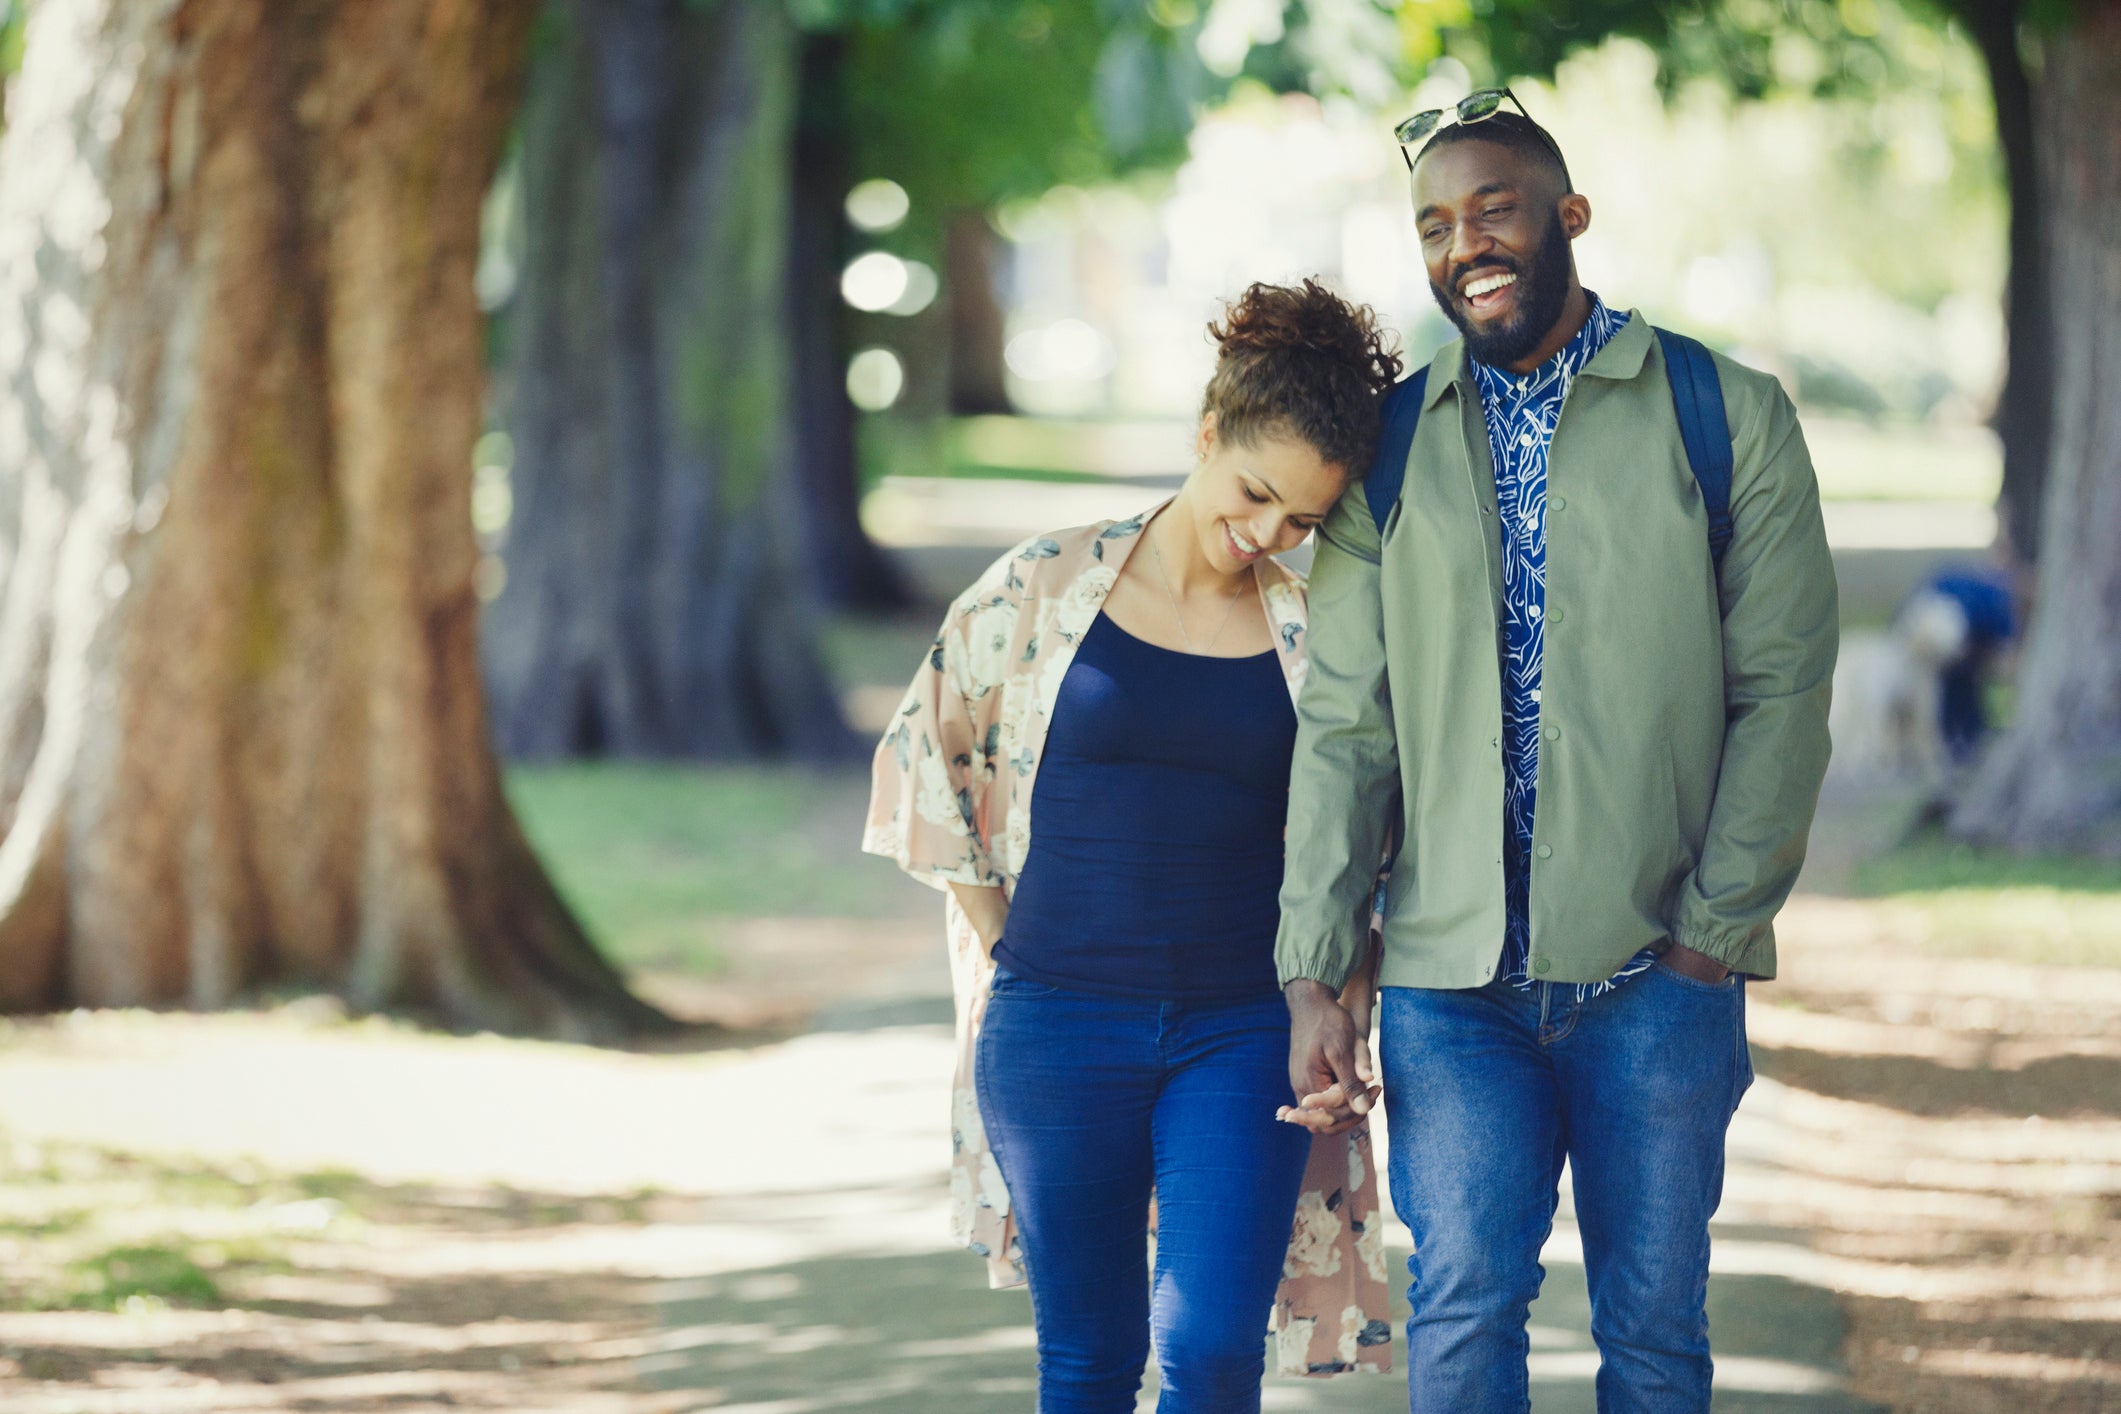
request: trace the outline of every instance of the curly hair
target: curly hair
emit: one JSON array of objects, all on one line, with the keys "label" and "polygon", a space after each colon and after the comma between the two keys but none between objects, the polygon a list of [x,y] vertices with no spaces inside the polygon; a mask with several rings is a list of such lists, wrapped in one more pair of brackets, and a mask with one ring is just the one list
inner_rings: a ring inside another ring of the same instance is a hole
[{"label": "curly hair", "polygon": [[1369,307],[1351,304],[1314,279],[1306,278],[1299,287],[1253,283],[1207,330],[1219,348],[1217,365],[1204,394],[1202,412],[1215,414],[1218,435],[1240,445],[1255,445],[1262,437],[1289,436],[1307,443],[1328,463],[1356,476],[1368,468],[1380,430],[1379,399],[1398,378],[1402,365]]}]

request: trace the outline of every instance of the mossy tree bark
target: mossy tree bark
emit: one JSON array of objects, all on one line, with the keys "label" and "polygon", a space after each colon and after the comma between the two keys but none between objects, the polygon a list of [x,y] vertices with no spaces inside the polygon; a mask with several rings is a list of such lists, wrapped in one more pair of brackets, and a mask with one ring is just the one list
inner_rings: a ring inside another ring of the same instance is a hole
[{"label": "mossy tree bark", "polygon": [[468,486],[481,397],[480,321],[472,292],[481,200],[515,99],[530,11],[498,0],[38,0],[0,149],[0,883],[0,1006],[224,1004],[264,985],[325,986],[365,1008],[413,1007],[452,1024],[601,1040],[662,1023],[595,952],[548,882],[509,811],[488,740],[478,669]]},{"label": "mossy tree bark", "polygon": [[498,740],[507,754],[719,757],[842,754],[853,747],[816,648],[815,584],[794,477],[787,265],[797,33],[777,0],[574,0],[547,6],[553,29],[534,64],[524,122],[523,181],[527,244],[512,322],[513,513],[502,546],[507,585],[489,608],[483,648]]},{"label": "mossy tree bark", "polygon": [[2054,327],[2051,437],[2035,607],[2021,662],[2013,724],[1987,756],[1953,816],[1953,830],[1964,837],[2024,850],[2086,851],[2121,858],[2121,402],[2114,394],[2121,367],[2121,53],[2121,0],[2082,0],[2073,25],[2048,39],[2044,75],[2034,95],[2041,189],[2047,203],[2048,258]]}]

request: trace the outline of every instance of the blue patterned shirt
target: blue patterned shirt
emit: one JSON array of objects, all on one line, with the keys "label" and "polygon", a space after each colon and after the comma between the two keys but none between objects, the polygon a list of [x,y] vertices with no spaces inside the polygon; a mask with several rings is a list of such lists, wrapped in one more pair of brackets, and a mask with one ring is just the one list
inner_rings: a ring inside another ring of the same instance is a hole
[{"label": "blue patterned shirt", "polygon": [[[1479,389],[1492,454],[1503,564],[1505,674],[1503,680],[1504,846],[1505,918],[1502,975],[1515,985],[1528,988],[1537,980],[1530,971],[1529,881],[1536,801],[1546,587],[1547,491],[1549,449],[1561,409],[1572,380],[1626,323],[1628,315],[1614,313],[1592,294],[1590,319],[1562,350],[1524,377],[1468,359]],[[1606,981],[1577,985],[1577,1001],[1585,1000],[1648,968],[1656,954],[1645,948]]]}]

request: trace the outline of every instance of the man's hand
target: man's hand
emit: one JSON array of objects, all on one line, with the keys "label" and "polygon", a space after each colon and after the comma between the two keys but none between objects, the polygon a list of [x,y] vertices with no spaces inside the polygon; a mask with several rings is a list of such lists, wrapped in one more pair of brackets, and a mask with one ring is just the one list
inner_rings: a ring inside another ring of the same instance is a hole
[{"label": "man's hand", "polygon": [[1290,1080],[1297,1105],[1281,1107],[1276,1117],[1320,1134],[1339,1134],[1359,1124],[1373,1106],[1377,1094],[1366,1033],[1332,990],[1314,979],[1293,980],[1284,988],[1291,1016]]},{"label": "man's hand", "polygon": [[1720,984],[1730,976],[1730,968],[1706,954],[1674,942],[1662,956],[1662,961],[1671,969],[1690,979],[1712,984]]}]

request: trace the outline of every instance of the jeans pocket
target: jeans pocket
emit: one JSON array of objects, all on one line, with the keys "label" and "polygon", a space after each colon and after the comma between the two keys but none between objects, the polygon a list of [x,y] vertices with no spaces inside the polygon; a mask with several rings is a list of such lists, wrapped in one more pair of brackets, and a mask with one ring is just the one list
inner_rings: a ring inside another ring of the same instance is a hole
[{"label": "jeans pocket", "polygon": [[1682,987],[1695,991],[1713,994],[1736,995],[1740,982],[1739,975],[1734,972],[1728,973],[1722,981],[1709,982],[1691,977],[1670,966],[1663,958],[1659,957],[1653,964],[1653,972]]},{"label": "jeans pocket", "polygon": [[1025,979],[1003,967],[997,965],[989,989],[990,998],[1006,997],[1017,999],[1032,999],[1056,995],[1060,989],[1046,984]]}]

